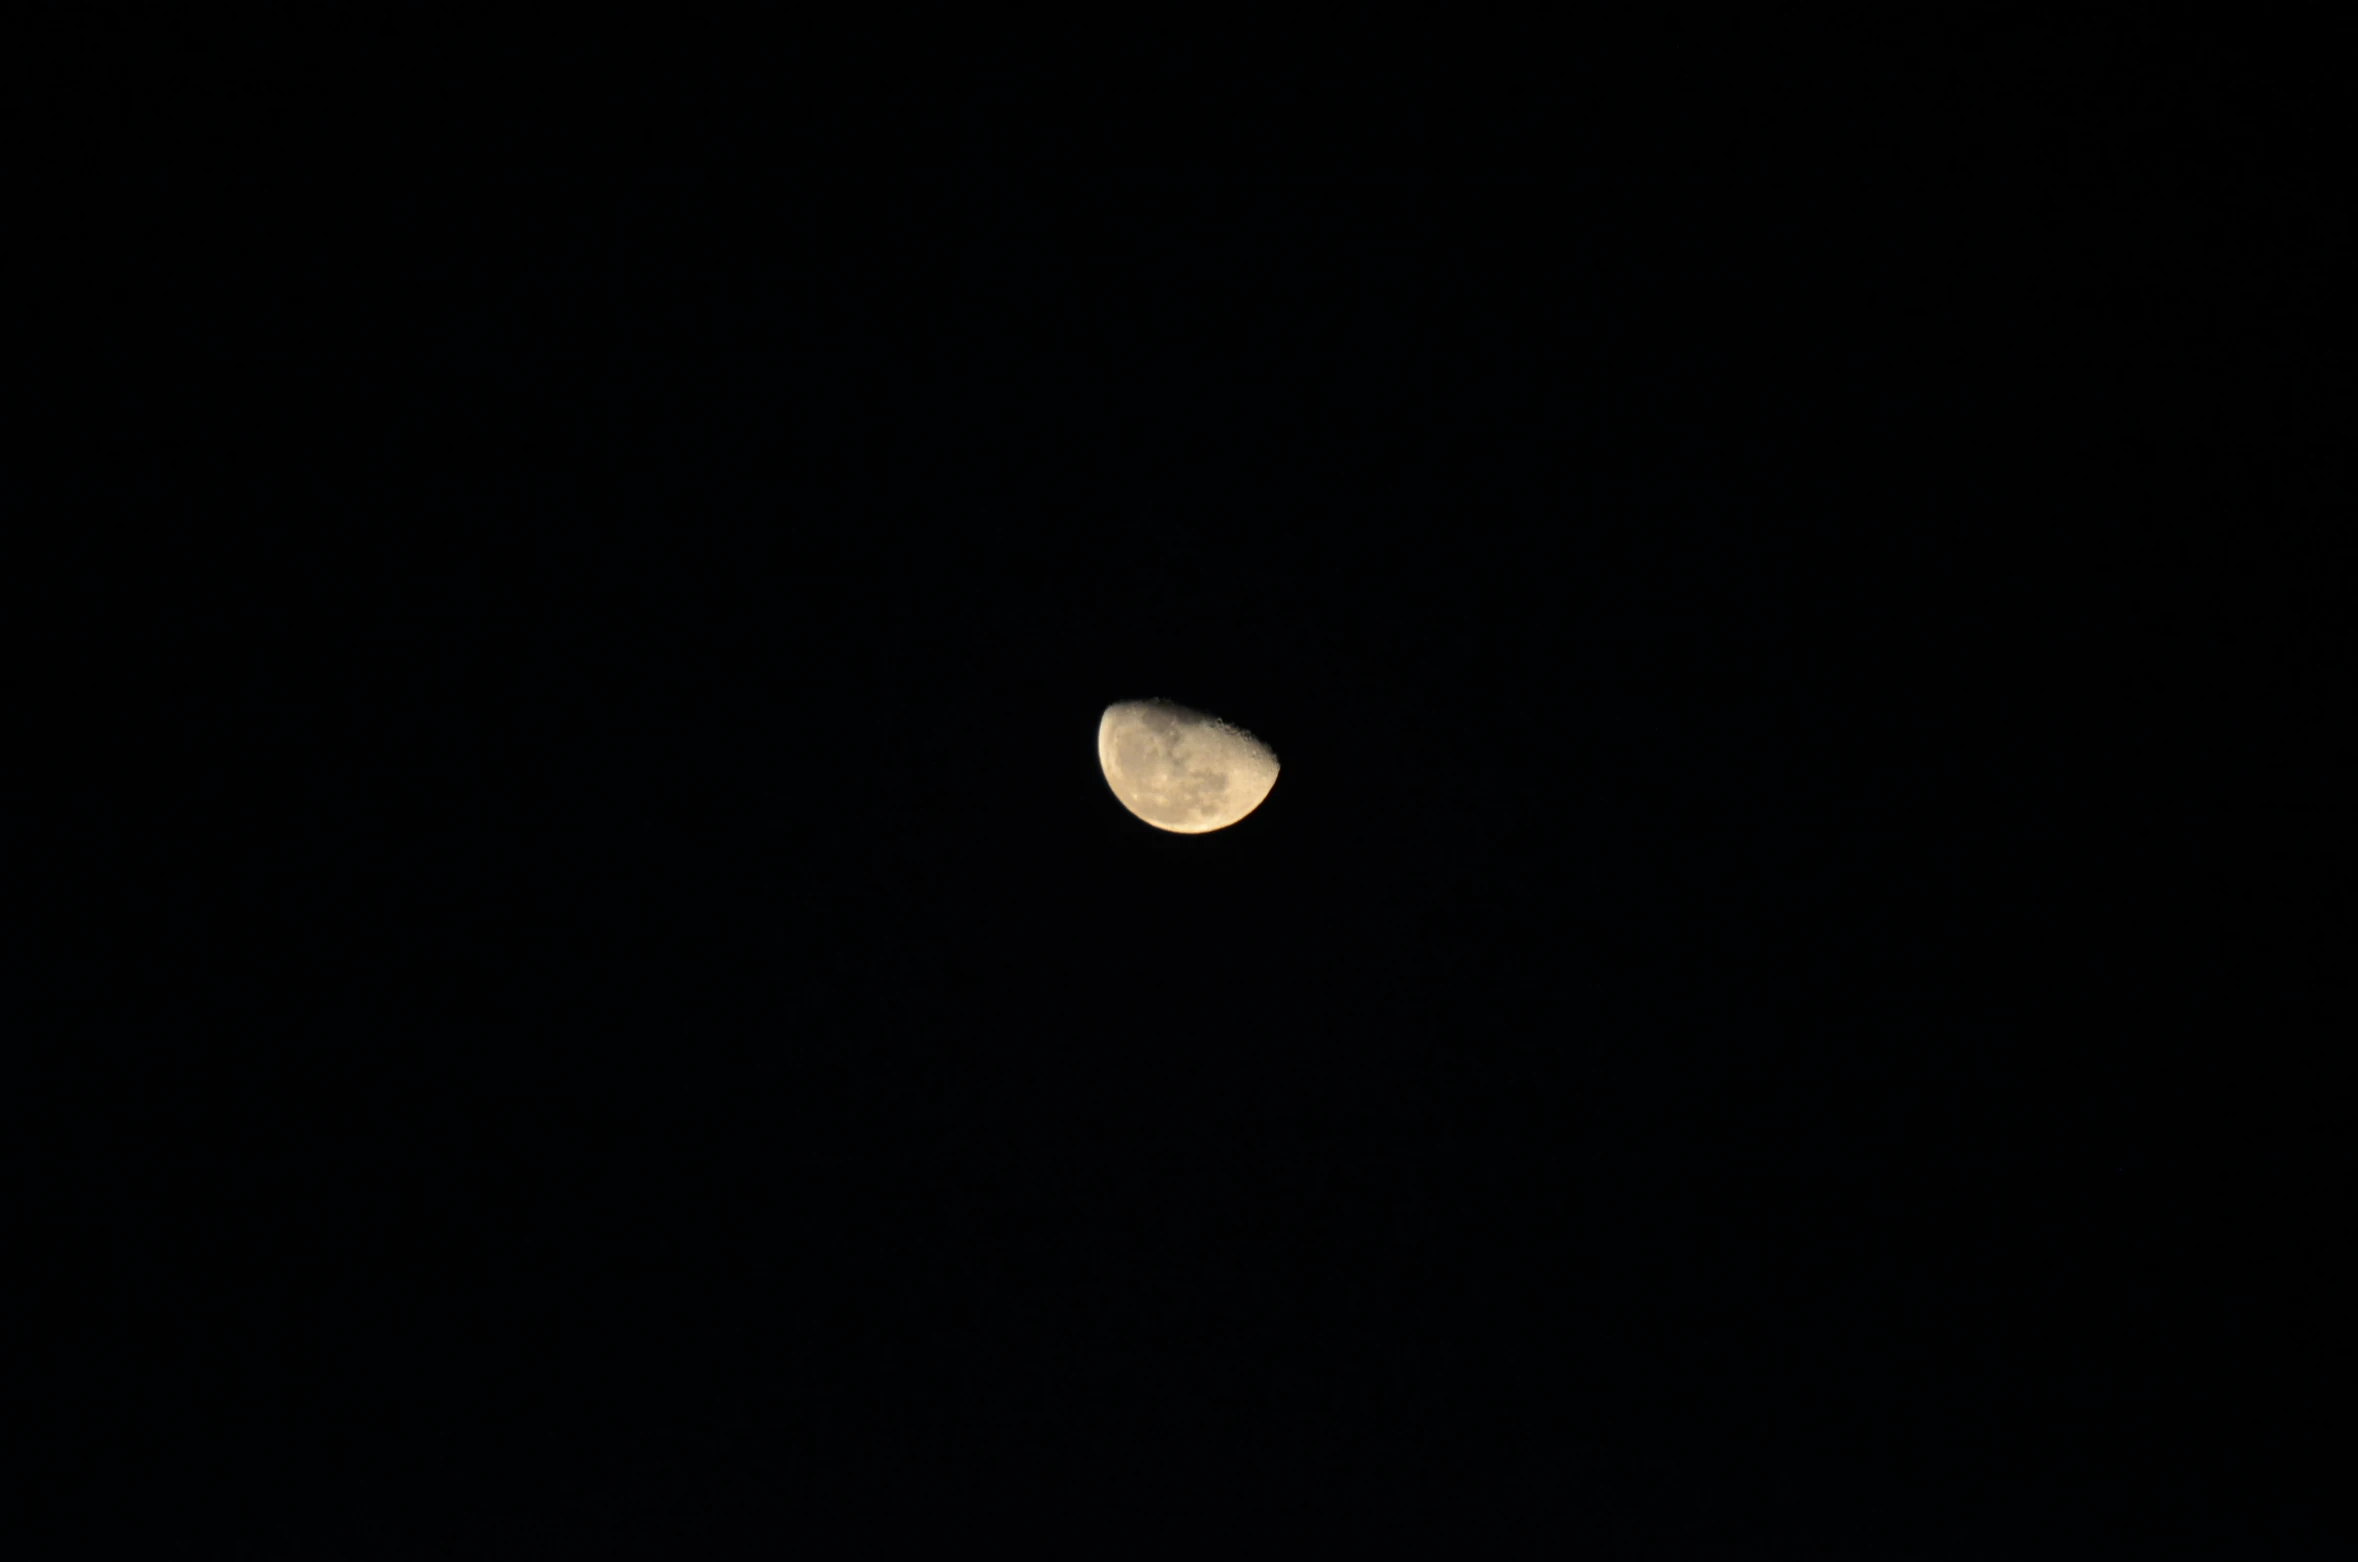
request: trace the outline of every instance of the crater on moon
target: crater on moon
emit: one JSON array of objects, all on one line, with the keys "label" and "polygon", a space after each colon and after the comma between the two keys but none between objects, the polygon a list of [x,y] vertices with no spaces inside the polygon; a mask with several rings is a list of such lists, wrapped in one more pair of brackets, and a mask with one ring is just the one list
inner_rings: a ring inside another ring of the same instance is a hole
[{"label": "crater on moon", "polygon": [[1129,811],[1152,826],[1177,833],[1202,833],[1228,826],[1253,811],[1271,791],[1280,768],[1273,752],[1250,733],[1211,716],[1163,699],[1118,702],[1104,710],[1099,733],[1099,755],[1108,786]]}]

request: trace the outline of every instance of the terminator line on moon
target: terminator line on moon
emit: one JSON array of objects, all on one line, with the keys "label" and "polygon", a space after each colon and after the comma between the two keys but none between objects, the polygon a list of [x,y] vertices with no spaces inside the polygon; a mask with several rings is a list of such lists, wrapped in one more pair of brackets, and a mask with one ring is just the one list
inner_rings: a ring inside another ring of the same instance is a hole
[{"label": "terminator line on moon", "polygon": [[1253,811],[1270,793],[1280,768],[1275,754],[1251,734],[1211,716],[1163,699],[1113,703],[1103,713],[1097,742],[1106,783],[1127,810],[1153,827],[1177,833],[1204,833],[1231,825]]}]

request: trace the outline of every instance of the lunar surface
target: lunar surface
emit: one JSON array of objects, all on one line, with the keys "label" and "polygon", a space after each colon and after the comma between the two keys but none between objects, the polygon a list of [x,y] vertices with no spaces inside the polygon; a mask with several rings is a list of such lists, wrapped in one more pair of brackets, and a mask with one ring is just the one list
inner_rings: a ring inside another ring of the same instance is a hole
[{"label": "lunar surface", "polygon": [[1156,828],[1179,833],[1203,833],[1229,826],[1253,811],[1270,793],[1280,768],[1274,753],[1251,734],[1201,712],[1160,699],[1116,703],[1104,710],[1097,742],[1104,775],[1115,796],[1134,815]]}]

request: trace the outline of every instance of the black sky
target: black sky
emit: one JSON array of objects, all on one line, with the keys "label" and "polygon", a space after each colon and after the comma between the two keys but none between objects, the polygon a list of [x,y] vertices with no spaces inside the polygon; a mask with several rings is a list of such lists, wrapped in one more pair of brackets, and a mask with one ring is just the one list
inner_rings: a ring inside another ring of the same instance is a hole
[{"label": "black sky", "polygon": [[[1204,43],[839,65],[760,39],[612,55],[560,43],[383,66],[391,33],[300,39],[316,71],[220,40],[116,42],[68,62],[26,117],[71,355],[55,399],[70,414],[57,689],[89,726],[70,882],[35,924],[73,1018],[31,1026],[27,1202],[70,1316],[38,1349],[38,1467],[62,1538],[157,1522],[230,1555],[718,1554],[723,1538],[791,1542],[847,1514],[1275,1490],[1535,1509],[1609,1555],[2101,1556],[2141,1533],[2241,1557],[2320,1555],[2329,1043],[2349,1035],[2346,637],[2351,224],[2309,49],[2128,9],[1864,35],[1659,29],[1443,67],[1394,42],[1290,71]],[[1091,752],[1102,707],[1146,695],[1198,704],[1264,736],[1286,767],[1267,805],[1229,832],[1165,837],[1114,804]]]}]

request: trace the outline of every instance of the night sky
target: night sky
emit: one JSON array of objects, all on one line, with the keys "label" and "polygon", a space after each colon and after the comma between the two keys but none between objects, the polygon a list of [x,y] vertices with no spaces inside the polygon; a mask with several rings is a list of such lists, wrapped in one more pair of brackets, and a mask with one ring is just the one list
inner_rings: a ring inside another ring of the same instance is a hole
[{"label": "night sky", "polygon": [[[1142,1536],[1264,1497],[1535,1516],[1599,1556],[1986,1558],[2326,1554],[2326,1385],[2330,1073],[2353,1028],[2347,783],[2352,221],[2315,50],[2127,6],[1872,34],[1659,27],[1442,60],[1404,37],[1246,62],[1211,40],[816,57],[777,39],[414,51],[388,27],[301,37],[302,71],[253,38],[113,39],[64,61],[24,116],[61,359],[59,630],[37,681],[88,736],[59,746],[75,797],[25,836],[74,862],[31,919],[32,964],[69,1002],[20,1030],[22,1212],[61,1320],[25,1337],[40,1556],[134,1527],[187,1556],[769,1555],[837,1524],[1031,1526],[1114,1497]],[[1152,831],[1115,803],[1094,756],[1104,706],[1152,696],[1207,709],[1265,738],[1285,768],[1257,813],[1201,838]]]}]

